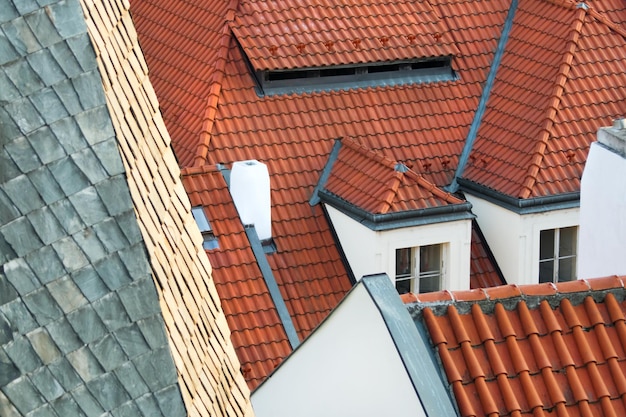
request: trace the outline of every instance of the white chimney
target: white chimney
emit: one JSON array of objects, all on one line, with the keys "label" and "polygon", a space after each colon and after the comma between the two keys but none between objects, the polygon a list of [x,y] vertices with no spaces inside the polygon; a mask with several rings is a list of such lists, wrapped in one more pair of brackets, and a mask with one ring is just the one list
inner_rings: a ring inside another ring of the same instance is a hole
[{"label": "white chimney", "polygon": [[579,278],[590,278],[614,275],[626,275],[626,125],[621,118],[611,127],[602,128],[598,131],[597,142],[592,143],[581,181],[580,219],[578,274]]},{"label": "white chimney", "polygon": [[269,173],[266,165],[256,160],[243,161],[235,162],[232,167],[230,177],[230,192],[239,214],[241,220],[244,225],[254,225],[259,239],[263,241],[271,238],[271,211],[270,184]]}]

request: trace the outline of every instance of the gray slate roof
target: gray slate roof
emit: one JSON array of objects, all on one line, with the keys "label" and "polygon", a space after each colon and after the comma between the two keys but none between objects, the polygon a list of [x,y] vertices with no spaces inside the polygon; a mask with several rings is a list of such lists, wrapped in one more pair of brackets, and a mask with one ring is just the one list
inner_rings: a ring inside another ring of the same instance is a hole
[{"label": "gray slate roof", "polygon": [[145,246],[135,216],[123,165],[105,100],[100,76],[79,0],[2,0],[0,10],[0,230],[0,416],[166,416],[185,415]]}]

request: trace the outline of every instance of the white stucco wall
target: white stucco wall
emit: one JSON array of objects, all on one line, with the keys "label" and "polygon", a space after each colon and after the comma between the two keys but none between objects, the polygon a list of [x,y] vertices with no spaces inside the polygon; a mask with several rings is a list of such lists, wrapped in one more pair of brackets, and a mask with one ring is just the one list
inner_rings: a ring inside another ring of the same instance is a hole
[{"label": "white stucco wall", "polygon": [[541,230],[577,226],[579,222],[579,209],[575,208],[528,214],[521,215],[466,192],[466,197],[473,207],[472,211],[477,217],[477,221],[502,271],[508,284],[538,284],[539,266],[539,239]]},{"label": "white stucco wall", "polygon": [[621,275],[626,274],[626,180],[626,159],[596,143],[592,143],[581,182],[581,198],[579,242],[580,251],[578,269],[580,278],[590,278],[607,276],[616,274]]},{"label": "white stucco wall", "polygon": [[386,273],[392,280],[395,275],[395,249],[444,243],[444,260],[444,276],[442,284],[442,289],[455,290],[469,290],[470,259],[471,251],[471,220],[462,220],[410,227],[384,231],[374,231],[354,220],[330,206],[325,205],[349,263],[357,280],[366,275],[381,273]]},{"label": "white stucco wall", "polygon": [[380,313],[363,285],[358,285],[307,340],[295,350],[263,384],[252,393],[252,403],[257,417],[345,417],[382,416],[407,417],[426,416],[424,411]]}]

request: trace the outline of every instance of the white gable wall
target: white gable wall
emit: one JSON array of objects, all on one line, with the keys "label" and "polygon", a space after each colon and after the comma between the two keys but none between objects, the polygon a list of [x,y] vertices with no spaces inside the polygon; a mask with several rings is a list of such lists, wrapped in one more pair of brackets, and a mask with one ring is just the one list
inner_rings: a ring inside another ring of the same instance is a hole
[{"label": "white gable wall", "polygon": [[[622,156],[597,143],[593,143],[591,147],[581,182],[581,222],[579,243],[580,253],[578,266],[580,278],[590,278],[626,274],[626,180],[626,159]],[[599,140],[603,140],[602,135],[610,135],[614,129],[601,129],[598,134]],[[626,131],[622,129],[621,142],[626,138]],[[619,136],[615,135],[615,140],[619,140]],[[626,147],[623,143],[622,148]]]},{"label": "white gable wall", "polygon": [[401,228],[383,231],[374,231],[352,219],[331,206],[325,205],[328,213],[353,272],[358,281],[362,276],[385,272],[392,280],[395,275],[395,250],[400,248],[413,247],[442,243],[446,244],[444,251],[444,274],[442,289],[455,290],[469,290],[470,261],[471,249],[471,220],[462,220]]},{"label": "white gable wall", "polygon": [[508,284],[538,284],[539,268],[539,239],[541,230],[577,226],[579,222],[579,208],[556,210],[541,213],[519,214],[466,192],[466,197],[473,207],[472,211],[477,217],[477,221]]},{"label": "white gable wall", "polygon": [[413,417],[426,415],[379,310],[363,285],[357,285],[312,335],[289,356],[266,381],[255,390],[252,396],[252,403],[257,417],[349,417],[376,416]]}]

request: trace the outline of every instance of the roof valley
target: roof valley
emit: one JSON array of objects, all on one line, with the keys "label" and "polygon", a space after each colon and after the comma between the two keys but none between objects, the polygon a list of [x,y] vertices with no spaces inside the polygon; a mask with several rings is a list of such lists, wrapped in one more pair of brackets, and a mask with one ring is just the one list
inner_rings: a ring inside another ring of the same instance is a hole
[{"label": "roof valley", "polygon": [[559,109],[574,57],[578,44],[587,11],[587,7],[577,7],[576,16],[571,26],[570,38],[567,42],[567,49],[564,55],[553,89],[552,97],[546,109],[546,116],[541,129],[541,136],[538,141],[522,187],[520,191],[519,197],[523,199],[530,198],[533,194],[533,188],[537,181],[537,176],[540,170],[548,142],[552,135],[552,129],[555,123],[555,119]]}]

